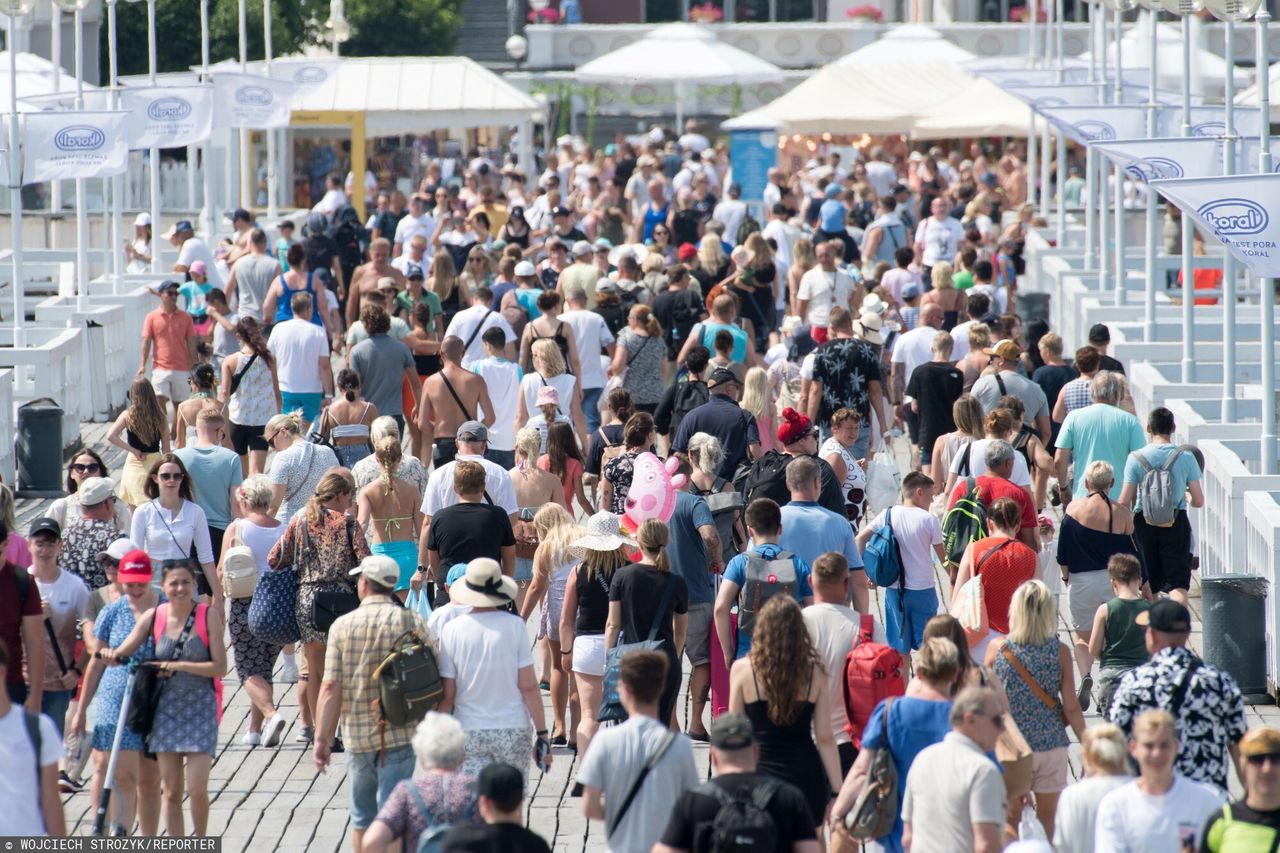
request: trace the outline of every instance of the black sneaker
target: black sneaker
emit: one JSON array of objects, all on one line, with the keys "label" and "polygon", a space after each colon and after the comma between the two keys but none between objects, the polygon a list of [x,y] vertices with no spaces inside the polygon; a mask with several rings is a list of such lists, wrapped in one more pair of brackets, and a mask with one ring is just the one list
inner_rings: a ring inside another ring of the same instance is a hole
[{"label": "black sneaker", "polygon": [[1082,713],[1088,711],[1091,703],[1091,692],[1093,685],[1093,680],[1090,673],[1086,673],[1083,677],[1078,692],[1078,698]]},{"label": "black sneaker", "polygon": [[66,771],[60,771],[58,784],[60,793],[67,793],[71,794],[83,792],[83,785],[70,777]]},{"label": "black sneaker", "polygon": [[345,748],[342,739],[338,737],[334,739],[334,740],[330,750],[331,754],[345,753]]}]

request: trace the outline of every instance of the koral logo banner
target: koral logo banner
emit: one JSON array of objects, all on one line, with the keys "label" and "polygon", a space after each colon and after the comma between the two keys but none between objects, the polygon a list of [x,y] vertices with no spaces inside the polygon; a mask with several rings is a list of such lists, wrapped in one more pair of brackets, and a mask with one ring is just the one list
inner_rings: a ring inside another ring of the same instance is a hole
[{"label": "koral logo banner", "polygon": [[1226,177],[1194,178],[1152,181],[1151,186],[1189,215],[1204,232],[1215,236],[1230,253],[1258,277],[1280,278],[1280,222],[1271,212],[1280,211],[1280,174],[1251,174]]},{"label": "koral logo banner", "polygon": [[1139,138],[1146,135],[1147,107],[1134,105],[1095,105],[1043,108],[1036,110],[1063,131],[1071,139],[1081,145],[1110,140]]},{"label": "koral logo banner", "polygon": [[48,111],[23,114],[23,184],[31,184],[55,180],[106,177],[124,173],[127,167],[128,145],[126,130],[127,113],[115,111]]},{"label": "koral logo banner", "polygon": [[1133,178],[1141,182],[1188,177],[1205,177],[1221,173],[1222,165],[1219,140],[1204,137],[1165,139],[1136,139],[1091,143],[1090,147],[1104,155],[1122,168]]},{"label": "koral logo banner", "polygon": [[246,74],[214,72],[213,125],[218,128],[238,128],[267,129],[288,126],[291,114],[291,102],[296,90],[295,83],[263,76]]},{"label": "koral logo banner", "polygon": [[295,85],[297,93],[304,93],[320,87],[329,81],[341,66],[341,60],[323,58],[295,57],[281,60],[273,60],[269,73],[272,79],[289,82]]},{"label": "koral logo banner", "polygon": [[129,114],[128,132],[130,148],[134,150],[182,147],[202,143],[210,137],[212,128],[213,96],[212,88],[207,85],[174,87],[125,88],[122,92],[123,105]]},{"label": "koral logo banner", "polygon": [[[1225,107],[1219,106],[1192,106],[1189,117],[1190,132],[1192,136],[1219,137],[1226,135],[1227,124],[1226,120]],[[1236,107],[1233,112],[1234,135],[1245,137],[1257,137],[1261,129],[1261,114],[1257,107]],[[1183,117],[1181,108],[1163,110],[1158,117],[1157,130],[1162,137],[1182,136]]]}]

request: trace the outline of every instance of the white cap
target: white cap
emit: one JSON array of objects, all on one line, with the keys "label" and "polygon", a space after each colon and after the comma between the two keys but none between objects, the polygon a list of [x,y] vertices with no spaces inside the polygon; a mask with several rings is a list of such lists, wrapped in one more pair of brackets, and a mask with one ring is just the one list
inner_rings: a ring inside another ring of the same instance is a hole
[{"label": "white cap", "polygon": [[152,222],[150,214],[145,212],[140,212],[135,218],[134,226],[137,227],[151,226]]},{"label": "white cap", "polygon": [[532,277],[536,275],[536,269],[532,262],[526,260],[522,260],[515,266],[514,275],[518,277]]},{"label": "white cap", "polygon": [[130,552],[138,549],[136,545],[128,538],[118,538],[110,543],[104,551],[100,552],[100,556],[104,555],[118,562],[122,560]]},{"label": "white cap", "polygon": [[400,573],[398,563],[390,557],[378,555],[371,555],[364,558],[360,565],[348,572],[352,576],[363,575],[367,578],[386,587],[394,588],[399,582]]}]

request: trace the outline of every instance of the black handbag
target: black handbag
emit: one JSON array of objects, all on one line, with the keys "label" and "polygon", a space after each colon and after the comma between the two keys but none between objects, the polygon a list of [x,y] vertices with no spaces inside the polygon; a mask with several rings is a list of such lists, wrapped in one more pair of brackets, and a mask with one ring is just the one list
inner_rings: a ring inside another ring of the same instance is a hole
[{"label": "black handbag", "polygon": [[[333,591],[319,591],[313,596],[312,608],[309,618],[311,626],[317,632],[326,633],[338,618],[354,610],[359,606],[360,600],[354,589]],[[302,545],[305,553],[313,554],[311,540],[306,522],[302,526]],[[353,532],[355,521],[347,516],[346,525],[348,550],[354,554]]]},{"label": "black handbag", "polygon": [[[159,700],[168,678],[161,678],[158,668],[144,664],[137,671],[129,701],[129,708],[125,723],[127,728],[144,737],[151,733]],[[191,612],[168,660],[177,660],[181,655],[184,647],[194,627],[198,605],[193,605]],[[153,633],[155,615],[153,611],[152,624],[149,631]]]}]

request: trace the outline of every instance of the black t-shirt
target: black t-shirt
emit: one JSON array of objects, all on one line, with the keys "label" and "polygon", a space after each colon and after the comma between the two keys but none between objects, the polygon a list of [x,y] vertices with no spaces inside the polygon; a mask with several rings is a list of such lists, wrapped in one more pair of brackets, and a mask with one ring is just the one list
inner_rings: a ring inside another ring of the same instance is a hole
[{"label": "black t-shirt", "polygon": [[1063,387],[1069,382],[1077,377],[1078,373],[1075,368],[1067,364],[1055,365],[1046,364],[1036,369],[1032,376],[1033,381],[1040,386],[1044,393],[1051,409],[1056,402]]},{"label": "black t-shirt", "polygon": [[428,550],[439,552],[442,566],[447,567],[482,557],[487,557],[501,562],[501,550],[503,546],[515,546],[515,541],[509,517],[503,509],[483,502],[477,503],[461,503],[445,508],[432,517],[428,533]]},{"label": "black t-shirt", "polygon": [[[792,784],[756,773],[734,773],[715,777],[705,784],[716,786],[731,794],[753,788],[767,777],[780,785],[769,801],[767,809],[775,824],[777,831],[778,850],[790,851],[795,843],[816,839],[815,820],[811,815],[804,795]],[[683,792],[675,802],[669,821],[660,839],[666,846],[698,853],[705,853],[707,842],[698,836],[707,834],[721,807],[720,801],[714,795],[701,792],[701,787]]]},{"label": "black t-shirt", "polygon": [[675,580],[664,618],[660,619],[656,639],[664,640],[674,648],[673,614],[688,612],[688,589],[685,580],[678,575],[644,564],[631,564],[618,570],[610,586],[609,602],[621,602],[623,643],[647,641],[669,578]]},{"label": "black t-shirt", "polygon": [[1113,372],[1117,372],[1123,375],[1125,372],[1123,365],[1116,359],[1108,355],[1102,354],[1099,360],[1099,370],[1103,370]]},{"label": "black t-shirt", "polygon": [[312,271],[327,270],[331,269],[333,257],[338,253],[339,249],[334,240],[324,234],[312,234],[304,241],[303,246],[305,252],[307,268]]},{"label": "black t-shirt", "polygon": [[580,566],[575,570],[574,580],[577,594],[577,612],[574,623],[574,636],[595,635],[604,634],[607,622],[611,582],[601,571],[592,571],[589,577],[586,567]]},{"label": "black t-shirt", "polygon": [[934,441],[940,436],[956,430],[953,415],[953,404],[963,394],[964,374],[951,363],[927,362],[916,367],[911,376],[905,393],[916,400],[920,422],[919,435],[920,447],[932,452]]},{"label": "black t-shirt", "polygon": [[674,356],[702,315],[702,303],[696,294],[686,288],[682,290],[667,290],[657,294],[653,299],[652,312],[662,328],[669,348],[669,356]]},{"label": "black t-shirt", "polygon": [[541,836],[518,824],[498,823],[494,824],[464,825],[455,827],[445,837],[443,844],[443,853],[551,853],[551,848]]},{"label": "black t-shirt", "polygon": [[586,240],[586,234],[575,226],[564,233],[553,231],[553,234],[558,237],[563,241],[571,248],[573,243]]},{"label": "black t-shirt", "polygon": [[877,350],[866,342],[855,339],[836,339],[820,345],[814,352],[813,379],[822,384],[818,420],[820,425],[829,425],[831,417],[838,409],[848,407],[860,413],[864,424],[869,422],[871,407],[870,382],[881,382],[881,365]]},{"label": "black t-shirt", "polygon": [[[1244,823],[1260,825],[1280,832],[1280,809],[1262,812],[1249,807],[1244,801],[1234,801],[1230,805],[1232,823]],[[1211,844],[1210,834],[1212,827],[1222,819],[1223,811],[1219,809],[1214,812],[1205,825],[1199,849],[1200,853],[1234,853],[1226,847]],[[1261,851],[1262,847],[1252,848]]]}]

